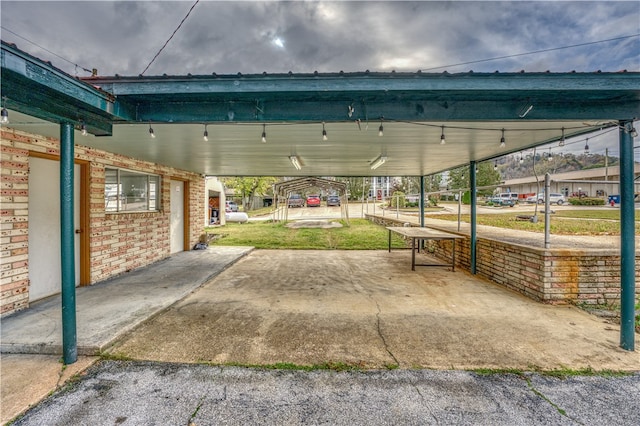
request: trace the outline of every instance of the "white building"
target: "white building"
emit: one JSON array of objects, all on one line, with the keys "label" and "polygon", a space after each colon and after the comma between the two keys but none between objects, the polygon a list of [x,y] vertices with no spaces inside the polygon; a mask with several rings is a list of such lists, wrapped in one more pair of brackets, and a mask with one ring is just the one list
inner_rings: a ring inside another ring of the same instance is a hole
[{"label": "white building", "polygon": [[[599,197],[606,198],[610,195],[615,195],[619,194],[619,190],[620,170],[618,165],[600,168],[588,169],[551,175],[551,183],[550,192],[555,193],[560,193],[568,197],[579,192],[585,193],[590,197]],[[505,192],[518,193],[520,198],[525,198],[529,195],[533,195],[544,190],[544,184],[545,178],[542,174],[537,181],[535,176],[506,180],[498,189],[498,192]],[[635,168],[634,173],[637,179],[640,175],[640,164],[635,164]],[[640,192],[640,183],[636,182],[636,192]]]}]

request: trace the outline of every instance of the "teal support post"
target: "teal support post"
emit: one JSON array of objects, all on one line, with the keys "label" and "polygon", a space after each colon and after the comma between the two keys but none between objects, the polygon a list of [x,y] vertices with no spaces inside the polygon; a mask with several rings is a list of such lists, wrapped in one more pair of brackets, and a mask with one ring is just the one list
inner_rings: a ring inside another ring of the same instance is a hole
[{"label": "teal support post", "polygon": [[620,345],[624,350],[634,351],[635,329],[635,314],[634,310],[635,298],[635,217],[634,194],[634,163],[633,138],[630,133],[633,125],[632,121],[621,121],[619,133],[620,165],[620,209],[621,231],[621,317]]},{"label": "teal support post", "polygon": [[475,275],[476,273],[477,256],[476,249],[477,244],[476,231],[476,223],[477,219],[476,214],[476,189],[477,185],[476,180],[476,162],[471,160],[469,169],[470,191],[470,272]]},{"label": "teal support post", "polygon": [[424,227],[425,223],[425,218],[424,220],[425,212],[424,197],[425,193],[424,176],[420,176],[420,200],[419,204],[420,210],[420,227]]},{"label": "teal support post", "polygon": [[74,221],[74,131],[72,123],[62,123],[60,132],[60,200],[61,234],[61,271],[62,327],[63,361],[65,365],[77,362],[76,300],[75,287],[75,257],[74,248],[75,244]]}]

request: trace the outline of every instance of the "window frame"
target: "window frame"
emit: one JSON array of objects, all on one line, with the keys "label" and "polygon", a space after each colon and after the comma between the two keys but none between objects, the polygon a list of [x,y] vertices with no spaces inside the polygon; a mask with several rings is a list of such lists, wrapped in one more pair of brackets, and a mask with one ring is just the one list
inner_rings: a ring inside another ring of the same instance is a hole
[{"label": "window frame", "polygon": [[[104,197],[105,201],[104,208],[106,214],[129,213],[140,213],[159,212],[160,210],[162,175],[115,167],[105,167]],[[125,195],[123,187],[123,173],[126,173],[125,179],[128,177],[141,177],[145,178],[144,188],[138,187],[133,187],[132,191],[138,191],[143,193],[143,196],[139,194]],[[136,206],[128,209],[130,197],[136,200],[144,199],[142,201],[138,201]],[[115,183],[108,180],[111,173],[115,173]],[[111,204],[115,202],[115,208]],[[143,208],[139,208],[141,203]]]}]

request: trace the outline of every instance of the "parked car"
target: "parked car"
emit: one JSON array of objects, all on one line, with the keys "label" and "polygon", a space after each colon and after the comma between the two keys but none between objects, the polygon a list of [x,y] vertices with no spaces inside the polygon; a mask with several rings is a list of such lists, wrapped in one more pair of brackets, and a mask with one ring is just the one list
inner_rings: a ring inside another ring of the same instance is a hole
[{"label": "parked car", "polygon": [[505,198],[498,196],[491,198],[490,201],[494,206],[505,206],[514,207],[515,203],[516,203],[515,199],[509,198]]},{"label": "parked car", "polygon": [[341,204],[340,197],[336,195],[331,195],[327,197],[327,206],[340,206]]},{"label": "parked car", "polygon": [[[559,205],[566,203],[566,199],[565,199],[564,195],[557,193],[550,193],[549,195],[551,204],[555,203]],[[545,201],[545,197],[544,193],[541,193],[536,196],[532,196],[527,198],[527,203],[534,203],[543,204]]]},{"label": "parked car", "polygon": [[297,207],[304,207],[305,202],[303,198],[298,194],[291,194],[288,199],[287,204],[288,208]]},{"label": "parked car", "polygon": [[321,200],[319,196],[317,195],[309,195],[306,200],[306,203],[307,207],[319,207],[321,204]]},{"label": "parked car", "polygon": [[515,203],[517,202],[519,198],[519,194],[517,193],[512,192],[509,192],[505,193],[501,193],[496,196],[504,200],[513,200],[514,204]]},{"label": "parked car", "polygon": [[238,205],[233,201],[225,201],[225,212],[238,212]]}]

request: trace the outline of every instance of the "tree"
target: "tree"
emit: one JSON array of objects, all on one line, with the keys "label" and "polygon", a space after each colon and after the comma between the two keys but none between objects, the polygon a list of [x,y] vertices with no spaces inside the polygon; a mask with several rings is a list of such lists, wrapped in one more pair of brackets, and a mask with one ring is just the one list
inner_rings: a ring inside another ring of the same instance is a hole
[{"label": "tree", "polygon": [[226,187],[231,188],[241,195],[244,210],[246,211],[250,210],[252,197],[265,195],[272,189],[272,185],[277,182],[277,178],[273,177],[235,177],[231,178],[226,178],[222,181]]},{"label": "tree", "polygon": [[362,198],[363,189],[364,187],[365,197],[369,196],[368,195],[368,178],[358,177],[337,177],[335,181],[346,183],[347,187],[346,189],[350,200],[357,200]]},{"label": "tree", "polygon": [[[494,163],[488,162],[476,163],[476,187],[484,187],[498,185],[501,181],[501,174],[496,170],[494,170]],[[448,188],[453,190],[456,189],[465,189],[469,188],[469,166],[462,166],[449,171],[449,183]],[[478,196],[492,195],[493,191],[492,187],[487,189],[481,189],[476,192]],[[463,201],[468,200],[468,196],[463,197]]]}]

